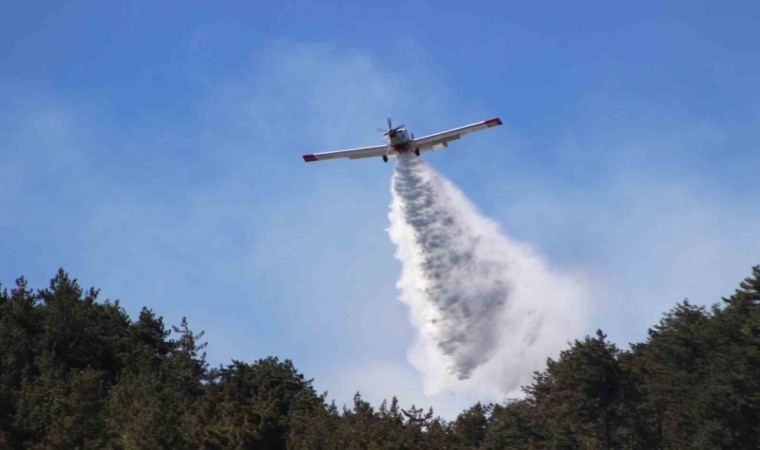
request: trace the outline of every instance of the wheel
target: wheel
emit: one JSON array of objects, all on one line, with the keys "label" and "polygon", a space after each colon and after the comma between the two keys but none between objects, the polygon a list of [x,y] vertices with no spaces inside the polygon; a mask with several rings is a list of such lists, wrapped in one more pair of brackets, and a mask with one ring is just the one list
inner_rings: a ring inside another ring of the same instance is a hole
[{"label": "wheel", "polygon": [[420,152],[419,148],[416,148],[414,151],[415,155],[419,157],[420,156]]},{"label": "wheel", "polygon": [[388,161],[388,157],[387,155],[383,155],[382,158],[385,163],[389,162]]}]

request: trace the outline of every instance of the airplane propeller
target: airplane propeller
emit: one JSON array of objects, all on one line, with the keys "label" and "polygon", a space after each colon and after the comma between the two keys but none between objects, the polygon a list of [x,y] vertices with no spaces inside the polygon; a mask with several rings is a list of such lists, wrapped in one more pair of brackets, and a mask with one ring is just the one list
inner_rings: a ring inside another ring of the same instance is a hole
[{"label": "airplane propeller", "polygon": [[386,130],[377,128],[379,129],[377,130],[383,132],[384,135],[387,135],[391,137],[395,135],[400,129],[404,128],[404,124],[399,125],[395,127],[392,126],[392,121],[390,117],[387,118],[388,129]]}]

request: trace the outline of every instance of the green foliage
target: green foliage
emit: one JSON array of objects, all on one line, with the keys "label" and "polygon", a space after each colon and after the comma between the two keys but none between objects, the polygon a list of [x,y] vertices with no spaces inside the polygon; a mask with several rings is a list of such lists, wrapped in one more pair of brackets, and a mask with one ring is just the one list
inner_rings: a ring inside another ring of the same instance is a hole
[{"label": "green foliage", "polygon": [[626,376],[618,358],[619,352],[615,345],[608,342],[603,332],[598,330],[595,337],[587,337],[582,341],[575,341],[571,349],[562,352],[558,361],[548,360],[546,371],[536,374],[534,384],[526,389],[539,417],[552,432],[549,439],[553,446],[564,448],[620,448],[618,433],[621,423],[621,411],[624,407],[623,402],[626,385]]},{"label": "green foliage", "polygon": [[269,357],[250,363],[237,361],[211,370],[205,360],[203,333],[192,332],[186,319],[169,328],[150,309],[144,308],[133,322],[116,301],[97,302],[98,290],[84,290],[61,269],[46,289],[33,293],[21,277],[10,292],[0,289],[0,448],[58,449],[63,448],[141,449],[145,448],[378,449],[683,449],[756,448],[760,442],[760,265],[732,296],[708,310],[683,300],[649,331],[648,340],[621,351],[601,331],[571,344],[524,388],[525,398],[498,404],[475,404],[449,423],[435,416],[431,409],[402,408],[395,397],[375,408],[357,393],[351,406],[340,409],[324,399],[290,361]]},{"label": "green foliage", "polygon": [[288,443],[289,449],[400,449],[431,449],[454,448],[454,440],[449,426],[439,418],[433,418],[432,410],[426,410],[413,406],[406,410],[399,407],[397,399],[393,398],[389,406],[387,402],[383,402],[376,410],[357,393],[352,408],[344,407],[341,414],[334,405],[324,406],[313,414],[310,420],[305,422],[302,432],[296,440],[292,438]]},{"label": "green foliage", "polygon": [[503,405],[494,405],[492,413],[487,425],[486,432],[481,448],[485,450],[514,449],[529,449],[538,448],[547,441],[548,431],[543,428],[537,416],[535,406],[527,400],[512,400]]},{"label": "green foliage", "polygon": [[723,309],[716,309],[713,314],[714,318],[712,338],[715,351],[711,363],[711,381],[714,385],[711,389],[710,410],[722,412],[717,419],[717,441],[724,448],[749,448],[760,445],[760,266],[753,268],[753,276],[742,282],[739,289],[729,299],[724,299],[727,306]]},{"label": "green foliage", "polygon": [[35,375],[34,359],[39,350],[38,341],[43,330],[40,313],[36,306],[37,300],[33,293],[27,289],[27,283],[22,277],[16,280],[16,288],[9,294],[5,289],[0,294],[0,447],[18,447],[27,437],[26,433],[17,425],[18,406],[21,396],[22,385]]},{"label": "green foliage", "polygon": [[215,448],[248,448],[257,447],[275,449],[285,449],[291,421],[302,421],[323,405],[323,399],[317,395],[311,385],[311,380],[307,380],[296,371],[291,361],[280,362],[277,358],[270,357],[251,364],[236,361],[215,373],[200,401],[202,406],[198,423],[201,428],[197,438],[203,446]]},{"label": "green foliage", "polygon": [[489,417],[493,408],[493,405],[484,406],[479,402],[471,408],[461,413],[453,424],[452,430],[457,440],[463,448],[478,448],[485,438]]}]

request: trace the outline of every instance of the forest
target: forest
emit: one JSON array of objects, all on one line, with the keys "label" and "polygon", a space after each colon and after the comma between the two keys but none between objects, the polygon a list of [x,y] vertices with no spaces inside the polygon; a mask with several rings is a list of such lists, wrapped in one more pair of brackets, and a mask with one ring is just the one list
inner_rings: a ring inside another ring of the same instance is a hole
[{"label": "forest", "polygon": [[731,296],[710,307],[696,306],[685,300],[677,304],[649,329],[646,341],[621,350],[601,331],[569,343],[567,348],[535,373],[531,384],[523,387],[525,397],[496,404],[475,404],[449,421],[393,397],[377,405],[368,404],[357,392],[352,405],[338,407],[287,359],[271,356],[251,362],[234,360],[221,367],[209,367],[204,351],[203,332],[193,332],[184,318],[179,325],[169,326],[148,307],[131,319],[117,301],[99,301],[97,289],[84,289],[61,268],[45,289],[34,290],[20,277],[14,287],[0,289],[0,448],[57,449],[93,448],[130,449],[540,449],[760,449],[760,266],[756,266]]}]

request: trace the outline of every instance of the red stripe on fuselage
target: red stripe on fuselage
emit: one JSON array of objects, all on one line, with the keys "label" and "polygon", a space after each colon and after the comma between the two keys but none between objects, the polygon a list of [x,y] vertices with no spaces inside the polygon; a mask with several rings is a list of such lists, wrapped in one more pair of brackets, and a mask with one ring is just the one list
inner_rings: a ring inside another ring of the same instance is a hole
[{"label": "red stripe on fuselage", "polygon": [[484,123],[490,127],[491,126],[502,125],[502,122],[500,118],[495,118],[487,120]]},{"label": "red stripe on fuselage", "polygon": [[303,155],[303,158],[305,162],[309,162],[318,161],[318,159],[313,155],[315,154],[306,154],[308,155]]}]

